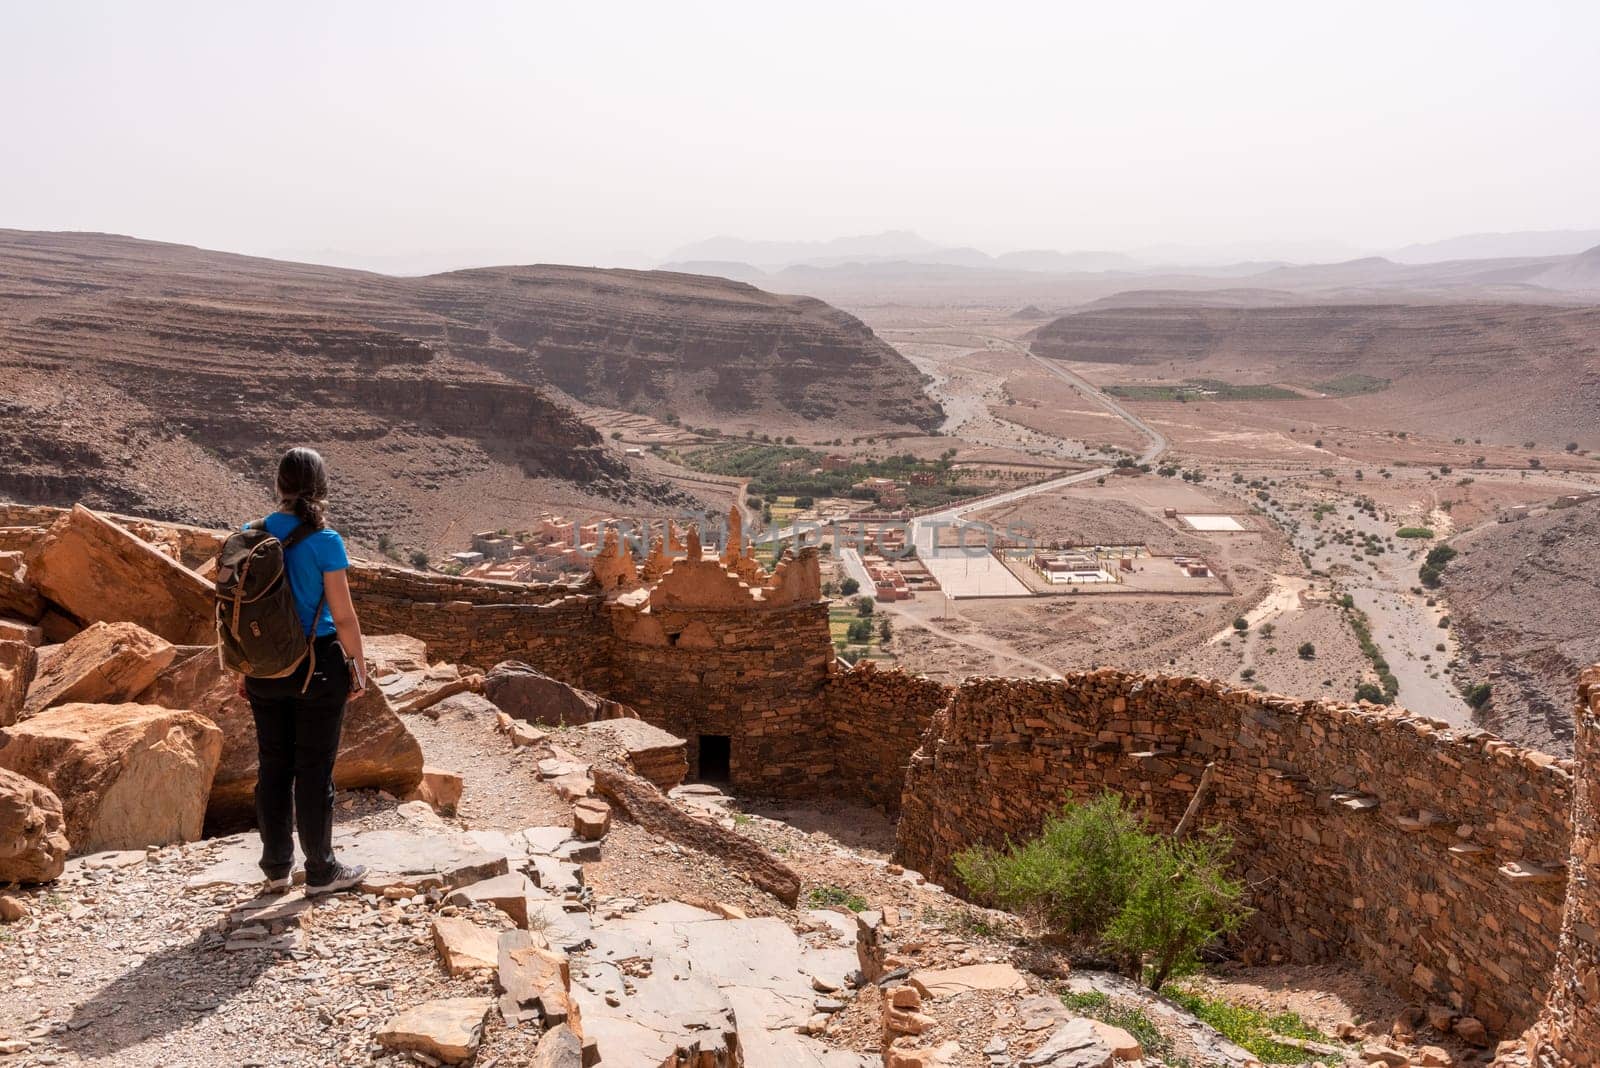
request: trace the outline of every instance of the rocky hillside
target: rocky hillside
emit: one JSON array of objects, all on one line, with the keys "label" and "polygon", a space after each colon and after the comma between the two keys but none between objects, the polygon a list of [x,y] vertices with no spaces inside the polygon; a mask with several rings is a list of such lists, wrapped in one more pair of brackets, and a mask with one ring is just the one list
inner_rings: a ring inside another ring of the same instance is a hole
[{"label": "rocky hillside", "polygon": [[1573,727],[1570,680],[1586,665],[1600,658],[1600,639],[1589,608],[1600,596],[1600,576],[1593,564],[1600,547],[1600,502],[1591,501],[1568,508],[1552,509],[1523,520],[1482,527],[1452,542],[1460,554],[1445,568],[1443,583],[1455,630],[1464,647],[1464,675],[1469,682],[1489,684],[1492,697],[1482,717],[1485,725],[1509,738],[1556,754],[1571,754]]},{"label": "rocky hillside", "polygon": [[834,424],[859,430],[930,429],[942,421],[938,406],[923,394],[916,370],[858,319],[813,298],[770,294],[745,283],[707,276],[657,271],[603,270],[543,265],[454,272],[408,283],[420,306],[455,321],[477,323],[519,356],[504,368],[512,373],[529,363],[552,384],[581,400],[734,429],[771,430],[775,425]]},{"label": "rocky hillside", "polygon": [[858,429],[921,426],[938,413],[921,395],[917,372],[859,322],[816,301],[770,296],[744,285],[684,276],[562,268],[510,268],[412,280],[252,258],[107,235],[0,232],[0,445],[6,452],[0,495],[54,503],[82,499],[99,506],[215,524],[260,509],[272,458],[288,443],[311,443],[330,457],[340,478],[342,523],[358,536],[380,532],[425,543],[449,530],[510,521],[493,502],[660,501],[670,496],[663,487],[635,474],[550,386],[599,403],[678,412],[718,425],[726,414],[771,424],[812,420]]},{"label": "rocky hillside", "polygon": [[1564,443],[1588,433],[1600,411],[1600,309],[1518,304],[1461,304],[1441,305],[1368,304],[1238,308],[1153,306],[1104,308],[1064,316],[1037,329],[1032,349],[1041,356],[1122,366],[1121,377],[1169,381],[1207,377],[1235,383],[1276,383],[1338,396],[1340,383],[1360,382],[1383,387],[1383,405],[1372,406],[1370,396],[1358,396],[1340,418],[1382,421],[1383,427],[1508,442]]}]

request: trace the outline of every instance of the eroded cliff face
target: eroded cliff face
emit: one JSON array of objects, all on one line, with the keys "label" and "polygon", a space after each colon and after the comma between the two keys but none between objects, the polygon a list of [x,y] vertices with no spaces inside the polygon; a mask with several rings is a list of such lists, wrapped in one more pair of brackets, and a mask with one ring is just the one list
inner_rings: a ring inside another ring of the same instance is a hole
[{"label": "eroded cliff face", "polygon": [[[1600,309],[1529,304],[1481,303],[1419,305],[1377,303],[1248,308],[1136,306],[1092,309],[1056,318],[1031,333],[1032,351],[1049,358],[1129,367],[1137,379],[1168,381],[1210,377],[1234,383],[1290,385],[1306,391],[1303,399],[1274,401],[1275,410],[1313,412],[1330,421],[1390,428],[1402,412],[1406,427],[1417,433],[1505,442],[1567,440],[1587,434],[1600,412],[1600,374],[1593,357],[1600,348]],[[1324,397],[1326,384],[1357,377],[1369,379],[1381,392],[1350,397]]]},{"label": "eroded cliff face", "polygon": [[345,490],[340,522],[357,536],[399,532],[425,538],[449,526],[452,503],[471,498],[529,501],[556,484],[596,500],[667,503],[674,491],[635,473],[549,386],[598,403],[696,415],[712,425],[727,411],[841,421],[864,429],[907,428],[934,420],[913,368],[859,322],[816,301],[769,295],[735,283],[684,276],[571,268],[513,268],[410,279],[244,257],[107,235],[0,232],[0,447],[6,451],[0,494],[48,504],[80,499],[93,506],[207,523],[228,524],[261,508],[271,462],[288,444],[310,444],[330,455]]},{"label": "eroded cliff face", "polygon": [[454,320],[476,322],[522,355],[501,367],[513,374],[529,366],[568,394],[596,404],[750,427],[780,422],[832,422],[858,430],[932,429],[942,418],[937,406],[922,391],[918,372],[858,319],[815,299],[774,294],[722,278],[657,271],[602,270],[544,265],[455,272],[410,283],[423,307]]}]

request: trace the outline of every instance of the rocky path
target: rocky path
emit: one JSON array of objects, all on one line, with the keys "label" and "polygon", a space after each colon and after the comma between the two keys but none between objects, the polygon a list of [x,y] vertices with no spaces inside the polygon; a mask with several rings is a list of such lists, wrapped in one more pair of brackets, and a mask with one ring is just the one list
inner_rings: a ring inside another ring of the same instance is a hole
[{"label": "rocky path", "polygon": [[[884,993],[861,975],[855,909],[866,909],[905,971],[934,976],[947,968],[996,968],[1004,989],[930,995],[922,1009],[931,1048],[952,1041],[936,1063],[996,1066],[1017,1062],[981,1049],[1027,1049],[1039,1038],[1007,1004],[1050,993],[1050,982],[1014,969],[1007,942],[961,931],[971,910],[870,849],[848,848],[799,810],[776,806],[763,815],[740,813],[713,791],[690,792],[683,803],[752,839],[804,873],[799,906],[788,908],[710,857],[617,820],[597,846],[571,840],[571,806],[540,773],[538,751],[499,736],[483,699],[464,693],[434,706],[438,718],[408,717],[430,760],[462,767],[465,792],[455,817],[371,793],[345,794],[339,804],[337,839],[342,858],[371,867],[363,892],[309,901],[297,890],[283,897],[260,897],[255,835],[75,859],[56,885],[14,895],[27,915],[0,933],[10,999],[0,1005],[0,1064],[198,1068],[211,1065],[316,1066],[452,1062],[440,1032],[471,1035],[478,1066],[529,1064],[540,1034],[490,1011],[496,986],[488,971],[457,968],[440,955],[440,923],[456,919],[494,939],[524,927],[571,956],[571,994],[606,1066],[656,1065],[685,1044],[719,1053],[704,1064],[846,1068],[882,1063]],[[519,870],[537,875],[505,897]],[[575,731],[555,735],[579,746]]]}]

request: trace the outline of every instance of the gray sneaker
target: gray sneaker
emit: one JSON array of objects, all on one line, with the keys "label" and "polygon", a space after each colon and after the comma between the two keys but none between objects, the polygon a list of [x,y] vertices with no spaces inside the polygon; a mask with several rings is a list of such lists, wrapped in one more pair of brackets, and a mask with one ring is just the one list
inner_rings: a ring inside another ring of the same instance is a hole
[{"label": "gray sneaker", "polygon": [[339,864],[330,880],[324,883],[314,884],[308,881],[305,887],[306,896],[317,896],[346,891],[358,886],[367,874],[367,868],[362,865],[350,866]]},{"label": "gray sneaker", "polygon": [[262,893],[268,895],[286,893],[292,888],[292,874],[276,878],[270,878],[265,881]]}]

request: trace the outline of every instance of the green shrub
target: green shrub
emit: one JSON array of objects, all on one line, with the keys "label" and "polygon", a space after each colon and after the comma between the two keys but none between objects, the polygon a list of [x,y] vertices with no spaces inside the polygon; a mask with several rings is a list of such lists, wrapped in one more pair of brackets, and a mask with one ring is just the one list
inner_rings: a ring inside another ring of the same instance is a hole
[{"label": "green shrub", "polygon": [[1407,526],[1399,528],[1396,532],[1396,537],[1411,539],[1432,539],[1435,535],[1433,530],[1425,527]]},{"label": "green shrub", "polygon": [[867,910],[868,902],[860,896],[836,886],[829,885],[811,888],[807,897],[811,908],[843,907],[853,912],[861,912]]},{"label": "green shrub", "polygon": [[1464,695],[1469,705],[1475,709],[1482,709],[1489,701],[1492,695],[1490,685],[1486,683],[1478,683],[1467,688]]},{"label": "green shrub", "polygon": [[1330,1038],[1311,1027],[1295,1012],[1272,1013],[1233,1004],[1191,989],[1176,987],[1165,992],[1167,996],[1231,1041],[1244,1048],[1268,1064],[1295,1064],[1322,1063],[1324,1058],[1317,1053],[1278,1041],[1274,1036],[1302,1039],[1326,1044],[1331,1042]]},{"label": "green shrub", "polygon": [[1301,659],[1309,660],[1315,658],[1315,648],[1313,642],[1307,641],[1300,644],[1297,651],[1298,655]]},{"label": "green shrub", "polygon": [[1081,950],[1103,952],[1115,957],[1130,974],[1141,974],[1154,990],[1169,978],[1198,968],[1200,950],[1238,927],[1248,911],[1242,904],[1243,884],[1227,876],[1226,857],[1233,845],[1227,837],[1209,831],[1180,842],[1149,832],[1118,796],[1107,793],[1090,802],[1066,805],[1060,814],[1047,821],[1039,837],[999,850],[976,846],[955,856],[955,871],[969,890],[1023,916],[1031,924]]},{"label": "green shrub", "polygon": [[856,594],[860,588],[860,584],[858,580],[852,577],[846,577],[839,583],[839,590],[841,594],[848,597]]}]

